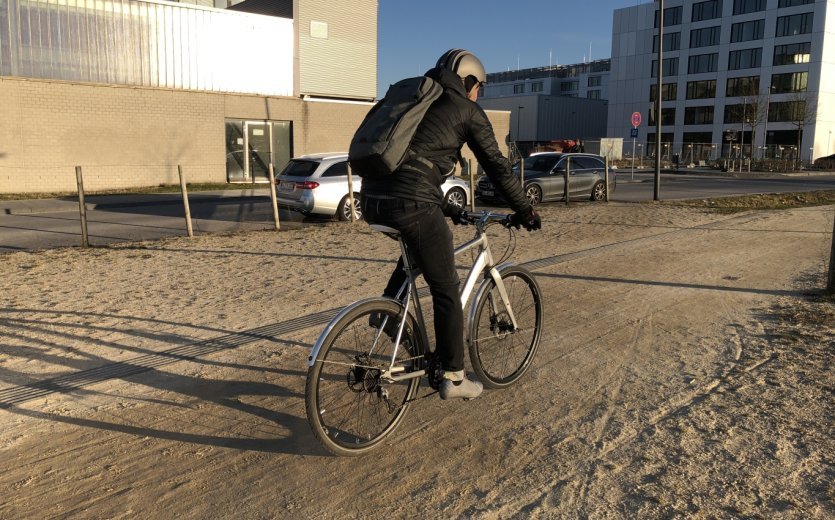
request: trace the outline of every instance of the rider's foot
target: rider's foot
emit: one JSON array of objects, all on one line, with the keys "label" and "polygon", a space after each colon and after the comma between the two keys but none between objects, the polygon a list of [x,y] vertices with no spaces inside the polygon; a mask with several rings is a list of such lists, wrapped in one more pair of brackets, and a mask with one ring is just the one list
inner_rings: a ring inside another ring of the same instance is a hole
[{"label": "rider's foot", "polygon": [[445,400],[448,399],[461,398],[469,400],[479,397],[483,390],[483,386],[481,382],[471,380],[465,377],[463,370],[455,372],[444,371],[443,380],[439,389],[440,397]]}]

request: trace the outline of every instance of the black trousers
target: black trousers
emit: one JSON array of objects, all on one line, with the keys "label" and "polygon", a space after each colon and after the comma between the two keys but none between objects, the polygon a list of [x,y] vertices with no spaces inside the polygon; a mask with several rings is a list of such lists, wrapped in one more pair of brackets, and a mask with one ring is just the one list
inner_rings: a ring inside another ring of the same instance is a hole
[{"label": "black trousers", "polygon": [[[459,278],[455,268],[453,237],[446,218],[437,204],[413,201],[397,198],[382,198],[364,195],[361,200],[363,216],[369,223],[381,224],[397,229],[405,242],[410,255],[410,264],[420,267],[432,295],[436,348],[443,370],[458,371],[464,369],[463,316],[459,293]],[[406,279],[401,258],[390,278],[383,294],[394,298]]]}]

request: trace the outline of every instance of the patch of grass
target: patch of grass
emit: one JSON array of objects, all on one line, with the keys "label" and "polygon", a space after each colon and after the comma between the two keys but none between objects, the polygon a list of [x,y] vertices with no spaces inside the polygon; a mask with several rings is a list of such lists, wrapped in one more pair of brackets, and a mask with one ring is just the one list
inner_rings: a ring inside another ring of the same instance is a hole
[{"label": "patch of grass", "polygon": [[[102,195],[151,194],[180,192],[180,184],[163,184],[163,185],[143,187],[93,191],[85,190],[85,196]],[[232,190],[240,190],[256,188],[267,188],[269,184],[261,183],[254,184],[248,183],[187,183],[188,192],[205,191]],[[70,192],[17,193],[0,194],[0,200],[22,200],[77,197],[77,192]]]},{"label": "patch of grass", "polygon": [[835,204],[835,190],[819,190],[821,191],[784,193],[778,194],[763,194],[705,199],[698,199],[666,202],[666,204],[707,209],[720,213],[733,213],[751,210],[774,210]]}]

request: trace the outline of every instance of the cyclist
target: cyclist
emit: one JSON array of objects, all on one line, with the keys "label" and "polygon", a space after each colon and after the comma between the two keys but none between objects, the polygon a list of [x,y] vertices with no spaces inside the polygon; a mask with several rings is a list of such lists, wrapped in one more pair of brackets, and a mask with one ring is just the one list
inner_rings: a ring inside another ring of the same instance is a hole
[{"label": "cyclist", "polygon": [[[361,202],[364,218],[369,222],[393,227],[401,233],[414,262],[421,270],[432,294],[437,351],[443,372],[440,394],[442,399],[479,397],[483,385],[464,376],[463,313],[459,298],[459,279],[455,268],[453,237],[444,217],[450,217],[455,224],[465,223],[460,218],[461,208],[444,204],[440,187],[445,177],[453,173],[463,144],[467,144],[492,182],[504,195],[514,212],[510,220],[511,224],[532,231],[541,227],[541,220],[527,200],[519,180],[512,173],[510,163],[499,150],[492,127],[486,115],[476,102],[479,89],[486,81],[485,69],[478,58],[467,50],[453,49],[446,52],[425,75],[440,83],[444,91],[428,110],[418,127],[410,147],[410,158],[396,173],[377,179],[362,179]],[[401,258],[384,291],[384,296],[394,297],[406,279]]]}]

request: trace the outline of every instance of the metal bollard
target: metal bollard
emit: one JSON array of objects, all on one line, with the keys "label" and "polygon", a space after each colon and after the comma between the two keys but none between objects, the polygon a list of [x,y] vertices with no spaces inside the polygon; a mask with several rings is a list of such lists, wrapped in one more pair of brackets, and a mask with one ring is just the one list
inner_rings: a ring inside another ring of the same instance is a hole
[{"label": "metal bollard", "polygon": [[605,201],[609,203],[609,159],[608,154],[605,158]]},{"label": "metal bollard", "polygon": [[474,171],[472,167],[472,160],[468,159],[468,165],[469,181],[470,193],[469,192],[471,212],[475,212],[475,176]]},{"label": "metal bollard", "polygon": [[565,205],[568,206],[569,204],[569,195],[570,191],[569,187],[570,181],[570,161],[571,157],[570,156],[566,158],[566,164],[564,176],[564,191]]}]

